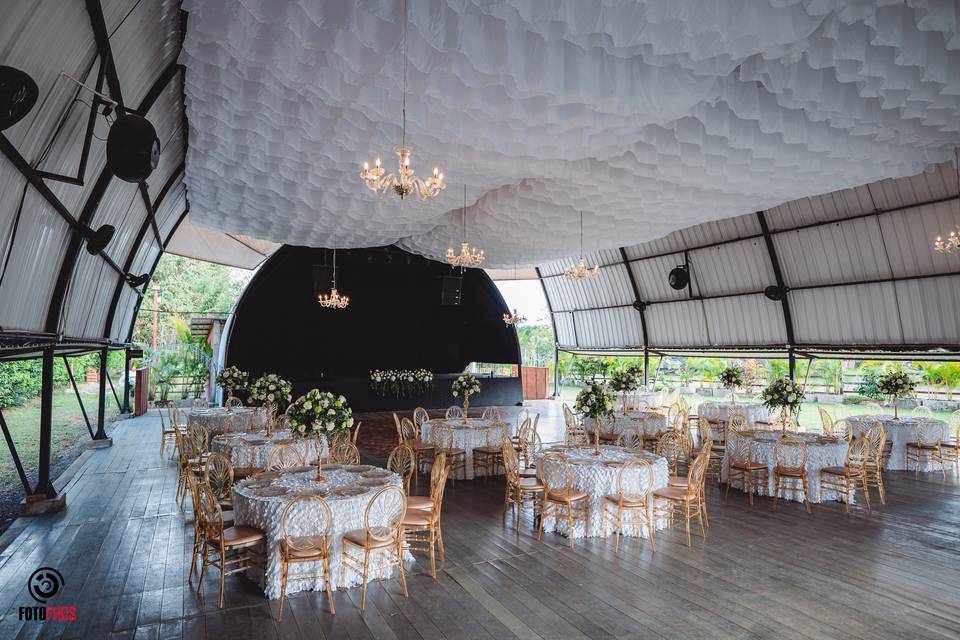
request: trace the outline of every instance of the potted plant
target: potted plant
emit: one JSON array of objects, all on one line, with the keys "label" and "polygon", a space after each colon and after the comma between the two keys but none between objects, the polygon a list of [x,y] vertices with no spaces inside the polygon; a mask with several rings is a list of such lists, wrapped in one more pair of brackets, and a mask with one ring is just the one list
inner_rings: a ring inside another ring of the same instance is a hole
[{"label": "potted plant", "polygon": [[599,436],[600,430],[598,421],[600,417],[613,415],[613,400],[607,387],[598,383],[589,383],[578,393],[575,404],[575,411],[582,416],[592,418],[594,422],[594,455],[599,455]]},{"label": "potted plant", "polygon": [[454,398],[462,398],[463,402],[464,415],[463,419],[465,424],[468,417],[469,398],[473,395],[479,394],[481,390],[481,385],[478,379],[469,373],[464,373],[454,380],[452,384],[451,391]]},{"label": "potted plant", "polygon": [[745,384],[746,372],[741,366],[731,366],[722,370],[719,375],[719,379],[723,387],[729,390],[731,394],[731,403],[736,404],[736,390],[743,387]]},{"label": "potted plant", "polygon": [[313,438],[316,444],[317,456],[317,482],[323,482],[321,463],[322,447],[322,439],[329,441],[334,434],[351,428],[353,424],[352,411],[344,396],[336,396],[328,392],[322,392],[317,389],[312,389],[293,401],[286,410],[287,422],[293,439]]},{"label": "potted plant", "polygon": [[217,374],[216,381],[218,385],[224,388],[228,395],[226,404],[229,411],[229,401],[233,396],[233,391],[241,389],[246,386],[249,374],[234,366],[226,367]]},{"label": "potted plant", "polygon": [[763,391],[761,395],[764,405],[772,411],[779,411],[782,430],[785,435],[788,415],[794,415],[798,413],[804,397],[804,392],[796,382],[788,378],[782,378],[773,381]]},{"label": "potted plant", "polygon": [[877,390],[890,398],[894,408],[894,419],[899,420],[898,409],[899,399],[903,396],[912,393],[916,386],[905,371],[900,370],[890,372],[884,375],[877,380]]}]

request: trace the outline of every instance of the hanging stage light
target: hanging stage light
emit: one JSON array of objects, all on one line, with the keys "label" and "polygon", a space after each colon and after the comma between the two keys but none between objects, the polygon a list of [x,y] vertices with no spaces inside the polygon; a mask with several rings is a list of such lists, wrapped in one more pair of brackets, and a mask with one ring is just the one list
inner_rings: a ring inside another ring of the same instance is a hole
[{"label": "hanging stage light", "polygon": [[113,174],[122,180],[135,183],[145,180],[157,166],[160,153],[160,144],[153,126],[146,118],[135,114],[125,113],[117,118],[111,127],[107,141],[107,163]]},{"label": "hanging stage light", "polygon": [[38,97],[38,88],[34,80],[24,72],[8,66],[0,66],[0,131],[5,130],[20,121],[34,106]]},{"label": "hanging stage light", "polygon": [[138,288],[142,286],[148,282],[150,278],[150,273],[144,273],[138,276],[134,276],[133,274],[126,274],[126,280],[130,286],[134,288]]},{"label": "hanging stage light", "polygon": [[115,227],[108,225],[104,225],[92,232],[87,237],[86,249],[92,255],[96,255],[102,252],[111,240],[115,232]]}]

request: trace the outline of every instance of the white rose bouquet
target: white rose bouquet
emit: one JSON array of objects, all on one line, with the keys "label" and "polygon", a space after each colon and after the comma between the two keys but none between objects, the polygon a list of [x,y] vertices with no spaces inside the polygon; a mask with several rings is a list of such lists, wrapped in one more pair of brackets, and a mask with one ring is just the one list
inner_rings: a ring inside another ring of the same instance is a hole
[{"label": "white rose bouquet", "polygon": [[283,413],[292,400],[292,384],[276,374],[263,374],[251,384],[248,399],[249,404],[256,406],[272,405],[278,413]]},{"label": "white rose bouquet", "polygon": [[761,396],[764,405],[771,410],[780,410],[782,419],[786,417],[787,413],[794,414],[798,413],[804,397],[803,391],[797,383],[786,377],[773,382],[762,391]]},{"label": "white rose bouquet", "polygon": [[723,387],[731,391],[731,398],[734,403],[736,401],[735,396],[736,390],[745,386],[746,382],[746,374],[745,369],[739,366],[730,366],[720,372],[719,379]]},{"label": "white rose bouquet", "polygon": [[614,373],[609,382],[610,389],[617,392],[624,393],[636,390],[638,386],[638,380],[634,372],[628,368],[620,370]]},{"label": "white rose bouquet", "polygon": [[234,366],[229,366],[221,370],[216,377],[216,383],[227,391],[228,400],[233,397],[233,391],[245,388],[248,380],[248,373]]},{"label": "white rose bouquet", "polygon": [[877,382],[877,389],[882,393],[889,396],[894,407],[894,417],[898,420],[898,402],[900,397],[911,394],[915,389],[916,385],[909,377],[905,371],[893,371],[881,377]]},{"label": "white rose bouquet", "polygon": [[292,402],[286,412],[288,425],[291,431],[291,435],[294,439],[324,436],[329,437],[337,432],[349,429],[353,424],[352,411],[344,396],[336,396],[331,393],[312,389]]},{"label": "white rose bouquet", "polygon": [[392,395],[396,397],[403,397],[424,394],[432,388],[433,382],[433,374],[425,369],[407,370],[403,369],[393,370],[381,370],[377,369],[369,373],[370,388],[380,396]]},{"label": "white rose bouquet", "polygon": [[575,411],[582,416],[596,419],[602,416],[610,416],[613,412],[613,401],[610,393],[607,387],[598,383],[589,383],[578,393],[575,404]]},{"label": "white rose bouquet", "polygon": [[479,380],[471,374],[465,372],[453,381],[451,389],[453,397],[467,400],[472,396],[480,393],[481,387]]}]

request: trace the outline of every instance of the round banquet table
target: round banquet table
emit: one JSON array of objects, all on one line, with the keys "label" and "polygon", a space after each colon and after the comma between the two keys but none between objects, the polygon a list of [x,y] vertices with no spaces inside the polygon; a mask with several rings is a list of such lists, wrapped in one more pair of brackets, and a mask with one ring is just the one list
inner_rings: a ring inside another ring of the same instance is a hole
[{"label": "round banquet table", "polygon": [[[906,416],[896,419],[889,415],[855,415],[846,418],[854,435],[859,436],[871,426],[872,422],[878,420],[882,422],[892,446],[889,457],[886,461],[886,470],[911,470],[906,459],[906,443],[916,441],[916,429],[919,422],[924,420],[938,424],[942,430],[941,436],[945,441],[949,436],[947,423],[941,420],[916,416]],[[931,463],[926,462],[920,471],[931,471],[935,468]]]},{"label": "round banquet table", "polygon": [[[215,436],[211,441],[211,450],[227,455],[233,468],[264,469],[271,449],[277,445],[286,444],[293,446],[303,457],[307,464],[315,463],[317,459],[316,450],[316,443],[314,438],[300,439],[295,440],[291,439],[289,430],[280,430],[272,432],[272,437],[267,437],[266,431],[232,433]],[[325,457],[328,452],[326,438],[322,439],[321,457]],[[240,440],[245,441],[247,446],[241,446]]]},{"label": "round banquet table", "polygon": [[[623,411],[619,410],[614,412],[614,421],[612,429],[613,433],[621,434],[627,429],[636,429],[643,435],[652,436],[668,430],[666,414],[653,411]],[[585,428],[592,433],[594,422],[592,418],[587,417],[582,420]]]},{"label": "round banquet table", "polygon": [[452,428],[454,448],[464,449],[466,453],[465,479],[474,479],[473,458],[473,451],[474,447],[499,446],[500,444],[497,428],[506,428],[507,433],[512,436],[514,430],[510,424],[477,418],[467,418],[465,423],[463,419],[456,418],[448,420],[433,420],[424,422],[421,426],[421,439],[425,442],[431,442],[432,423],[445,422]]},{"label": "round banquet table", "polygon": [[[808,499],[810,503],[818,503],[830,500],[839,500],[840,494],[835,490],[820,491],[820,470],[825,467],[844,466],[848,445],[847,441],[839,441],[816,433],[786,432],[789,437],[805,441],[807,447]],[[752,460],[768,466],[768,486],[765,491],[757,491],[762,495],[772,496],[774,485],[774,445],[781,436],[781,431],[758,430],[741,432],[752,441]],[[798,491],[781,489],[781,498],[796,501],[802,501],[802,492]],[[721,473],[723,480],[727,481],[727,457],[725,453]],[[728,434],[728,439],[737,437],[731,430]],[[743,486],[734,485],[737,489],[744,490]],[[793,482],[788,481],[791,487]]]},{"label": "round banquet table", "polygon": [[645,402],[651,410],[660,407],[663,403],[663,392],[658,392],[639,391],[626,394],[621,394],[617,402],[622,407],[623,395],[626,395],[628,402],[632,403]]},{"label": "round banquet table", "polygon": [[227,432],[256,431],[262,429],[266,426],[266,414],[262,411],[255,408],[245,407],[237,408],[228,413],[223,407],[218,408],[193,410],[187,413],[187,427],[197,424],[203,425],[211,438]]},{"label": "round banquet table", "polygon": [[[267,539],[267,561],[264,574],[258,577],[256,569],[250,569],[251,578],[260,577],[264,592],[269,599],[280,598],[280,515],[291,499],[300,493],[317,493],[326,499],[331,511],[332,521],[330,532],[330,557],[331,585],[333,589],[354,587],[361,583],[361,575],[348,568],[341,583],[341,565],[342,537],[348,530],[363,529],[365,511],[370,500],[382,487],[389,485],[402,487],[401,478],[395,474],[369,465],[328,465],[323,468],[324,483],[315,482],[316,468],[301,468],[279,473],[264,473],[236,483],[233,488],[234,515],[236,523],[255,527],[265,531]],[[320,563],[291,564],[286,594],[307,590],[321,590],[325,586],[319,570]],[[299,518],[287,519],[287,534],[293,536],[313,535],[319,532],[320,523],[310,518],[308,514],[300,514]],[[388,577],[389,574],[371,572],[369,580]],[[308,574],[315,577],[296,581],[293,576]],[[355,495],[339,495],[340,491],[361,491]],[[371,521],[374,526],[386,524],[382,521]],[[404,558],[408,560],[414,558],[407,551]]]},{"label": "round banquet table", "polygon": [[757,403],[705,402],[697,406],[698,419],[719,420],[726,423],[732,415],[743,414],[751,428],[757,428],[756,421],[769,419],[769,411],[763,404]]},{"label": "round banquet table", "polygon": [[[623,462],[635,458],[645,459],[652,464],[654,477],[652,491],[668,485],[669,473],[666,459],[648,452],[634,452],[611,446],[600,446],[601,456],[593,456],[593,447],[566,447],[559,445],[545,449],[538,457],[538,462],[545,454],[556,452],[567,456],[573,468],[573,487],[589,494],[589,512],[586,532],[582,523],[577,523],[573,532],[574,538],[599,537],[612,532],[612,526],[607,526],[605,533],[603,520],[604,496],[616,494],[616,477],[619,467]],[[543,530],[569,536],[567,523],[562,519],[558,522],[551,516],[543,521]],[[621,535],[635,537],[649,537],[645,526],[625,525]],[[637,475],[636,487],[629,487],[631,491],[644,492],[647,488],[640,483]],[[656,524],[657,529],[665,528],[668,524],[664,521]]]}]

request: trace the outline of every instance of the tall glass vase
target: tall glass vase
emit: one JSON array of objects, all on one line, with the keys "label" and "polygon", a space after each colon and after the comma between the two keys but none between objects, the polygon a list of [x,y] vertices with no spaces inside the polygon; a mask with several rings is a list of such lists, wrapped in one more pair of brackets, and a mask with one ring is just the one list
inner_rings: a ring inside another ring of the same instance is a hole
[{"label": "tall glass vase", "polygon": [[894,411],[894,420],[899,420],[898,409],[898,404],[899,394],[893,394],[893,399],[892,399]]},{"label": "tall glass vase", "polygon": [[322,440],[323,436],[317,435],[315,439],[315,443],[317,456],[317,473],[315,479],[317,483],[325,482],[325,478],[322,474],[322,450],[323,444]]},{"label": "tall glass vase", "polygon": [[462,424],[464,425],[468,424],[468,419],[469,413],[468,415],[469,405],[469,396],[465,395],[463,403],[463,413]]}]

